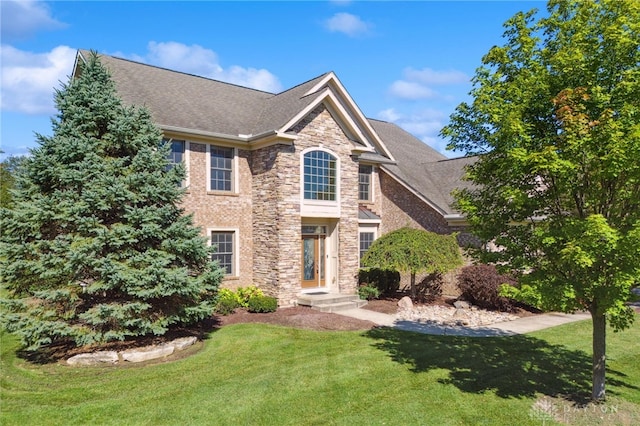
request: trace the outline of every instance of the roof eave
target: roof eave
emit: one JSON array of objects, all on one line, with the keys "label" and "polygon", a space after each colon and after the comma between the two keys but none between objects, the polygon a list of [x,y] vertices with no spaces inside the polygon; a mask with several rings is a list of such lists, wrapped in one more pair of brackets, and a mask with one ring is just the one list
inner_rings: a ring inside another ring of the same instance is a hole
[{"label": "roof eave", "polygon": [[221,142],[235,145],[239,145],[245,149],[252,150],[272,145],[279,144],[291,145],[297,139],[297,135],[273,130],[262,133],[258,135],[232,135],[207,131],[160,124],[159,126],[163,132],[175,134],[188,139],[194,139],[205,142]]}]

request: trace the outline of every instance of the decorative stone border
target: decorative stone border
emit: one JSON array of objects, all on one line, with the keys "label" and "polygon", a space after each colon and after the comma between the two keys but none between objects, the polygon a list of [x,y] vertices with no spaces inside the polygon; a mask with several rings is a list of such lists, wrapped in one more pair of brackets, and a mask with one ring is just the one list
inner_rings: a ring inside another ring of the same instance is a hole
[{"label": "decorative stone border", "polygon": [[68,365],[75,366],[92,366],[104,364],[115,364],[127,362],[136,363],[165,357],[171,355],[176,351],[180,351],[196,343],[197,339],[195,336],[190,336],[176,339],[170,342],[158,345],[154,345],[131,349],[118,352],[114,351],[101,351],[90,353],[84,353],[73,356],[66,361]]}]

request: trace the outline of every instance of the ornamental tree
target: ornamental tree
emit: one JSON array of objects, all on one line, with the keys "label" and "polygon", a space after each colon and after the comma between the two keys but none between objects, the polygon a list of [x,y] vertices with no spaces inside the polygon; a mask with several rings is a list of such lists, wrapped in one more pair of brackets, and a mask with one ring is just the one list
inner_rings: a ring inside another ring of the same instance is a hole
[{"label": "ornamental tree", "polygon": [[393,270],[410,274],[411,281],[410,288],[411,299],[416,299],[416,275],[420,273],[437,273],[441,274],[462,265],[463,261],[455,234],[447,235],[442,235],[427,231],[404,227],[386,234],[374,241],[361,260],[362,266]]},{"label": "ornamental tree", "polygon": [[167,146],[161,144],[161,134],[146,109],[124,106],[116,94],[115,86],[96,54],[92,54],[78,76],[56,92],[55,99],[59,113],[53,123],[53,137],[38,136],[39,146],[21,166],[11,211],[3,208],[0,219],[0,282],[9,294],[3,302],[2,325],[20,336],[29,351],[57,341],[73,341],[78,346],[150,334],[161,335],[174,326],[193,324],[211,314],[222,272],[210,259],[210,252],[199,230],[178,205],[184,192],[179,186],[185,175],[184,166],[169,167]]},{"label": "ornamental tree", "polygon": [[605,398],[606,323],[618,330],[628,327],[635,317],[626,304],[632,286],[640,281],[640,101],[640,3],[634,0],[611,0],[593,1],[551,0],[546,17],[536,18],[535,11],[517,14],[506,22],[505,45],[493,47],[484,57],[473,80],[472,103],[461,103],[441,133],[450,140],[449,148],[480,155],[478,161],[468,169],[468,178],[476,185],[470,189],[459,191],[456,196],[458,208],[466,214],[475,234],[485,241],[495,243],[500,250],[476,252],[482,260],[495,262],[520,274],[521,289],[510,294],[528,302],[537,301],[543,308],[571,312],[587,309],[591,314],[593,325],[593,375],[592,398],[597,401]]}]

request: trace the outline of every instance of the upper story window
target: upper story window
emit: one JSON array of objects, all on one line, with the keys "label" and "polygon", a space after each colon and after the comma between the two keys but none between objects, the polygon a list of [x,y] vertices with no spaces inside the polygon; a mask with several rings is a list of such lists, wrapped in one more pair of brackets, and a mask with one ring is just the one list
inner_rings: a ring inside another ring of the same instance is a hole
[{"label": "upper story window", "polygon": [[169,156],[169,161],[171,165],[182,163],[185,161],[185,148],[186,144],[184,140],[171,140],[171,146]]},{"label": "upper story window", "polygon": [[371,201],[372,199],[371,183],[373,167],[370,165],[359,165],[359,201]]},{"label": "upper story window", "polygon": [[336,201],[337,185],[337,158],[325,151],[317,150],[304,153],[304,200]]},{"label": "upper story window", "polygon": [[[170,145],[168,157],[167,158],[169,163],[166,167],[166,170],[169,170],[173,167],[178,164],[184,164],[185,167],[187,167],[187,161],[186,154],[187,144],[185,140],[168,139],[164,138],[166,139],[162,139],[162,144],[168,144]],[[183,187],[186,186],[187,182],[183,181],[178,185]]]},{"label": "upper story window", "polygon": [[210,183],[209,190],[214,191],[234,191],[234,156],[235,152],[234,148],[222,147],[210,145],[209,147],[210,155]]}]

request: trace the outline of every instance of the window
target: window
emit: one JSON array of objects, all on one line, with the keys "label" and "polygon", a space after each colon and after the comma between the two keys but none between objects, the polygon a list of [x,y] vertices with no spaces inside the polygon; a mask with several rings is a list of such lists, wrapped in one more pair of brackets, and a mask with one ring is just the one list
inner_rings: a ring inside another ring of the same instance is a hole
[{"label": "window", "polygon": [[211,245],[216,247],[216,249],[212,256],[212,260],[218,261],[219,266],[224,269],[226,275],[234,275],[236,274],[234,258],[234,242],[235,232],[231,231],[211,231]]},{"label": "window", "polygon": [[337,161],[335,157],[327,152],[318,150],[307,152],[304,156],[304,200],[312,200],[336,201]]},{"label": "window", "polygon": [[[169,164],[167,164],[166,169],[167,171],[171,169],[178,164],[184,164],[186,169],[186,149],[187,143],[183,140],[166,139],[162,139],[162,144],[169,144],[170,146],[168,156],[168,160]],[[179,187],[184,187],[187,183],[183,181],[178,184]]]},{"label": "window", "polygon": [[171,147],[169,155],[169,161],[171,165],[175,165],[184,162],[185,158],[185,140],[171,140]]},{"label": "window", "polygon": [[359,245],[360,261],[364,255],[372,244],[375,239],[375,232],[359,232]]},{"label": "window", "polygon": [[371,201],[371,178],[373,169],[371,165],[359,165],[359,201]]},{"label": "window", "polygon": [[210,190],[215,191],[233,191],[233,174],[234,148],[219,147],[215,146],[210,146]]}]

